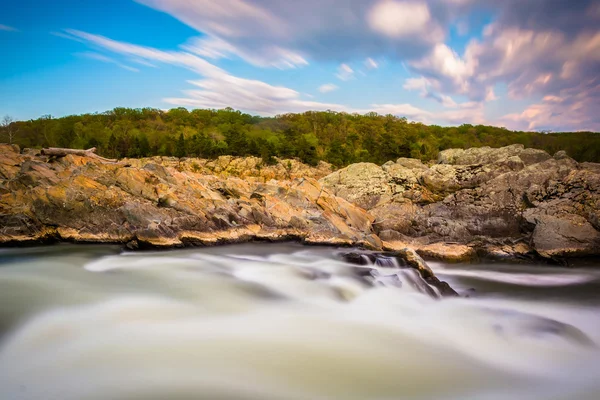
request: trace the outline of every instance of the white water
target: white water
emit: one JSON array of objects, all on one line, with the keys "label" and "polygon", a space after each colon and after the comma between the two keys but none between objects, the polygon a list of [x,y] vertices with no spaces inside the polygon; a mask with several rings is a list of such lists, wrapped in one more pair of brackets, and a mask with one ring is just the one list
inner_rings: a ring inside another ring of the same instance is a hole
[{"label": "white water", "polygon": [[219,248],[121,254],[108,247],[70,246],[0,252],[0,399],[309,399],[442,399],[597,400],[600,389],[600,310],[599,273],[595,270],[567,270],[536,267],[453,266],[431,263],[437,274],[472,297],[437,300],[411,286],[412,275],[398,274],[392,263],[382,262],[375,277],[359,278],[356,267],[336,259],[334,249],[279,245],[245,245]]}]

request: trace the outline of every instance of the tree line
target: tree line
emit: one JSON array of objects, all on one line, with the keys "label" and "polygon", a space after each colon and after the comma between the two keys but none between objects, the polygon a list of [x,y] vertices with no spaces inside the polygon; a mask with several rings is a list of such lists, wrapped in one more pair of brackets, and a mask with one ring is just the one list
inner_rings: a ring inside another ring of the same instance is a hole
[{"label": "tree line", "polygon": [[110,158],[164,156],[214,158],[225,155],[262,157],[265,163],[274,163],[274,157],[297,158],[308,164],[314,165],[323,160],[340,167],[357,162],[373,162],[379,164],[402,157],[410,157],[427,161],[436,159],[439,151],[450,148],[463,148],[487,146],[498,147],[518,143],[534,148],[542,149],[552,154],[562,149],[578,161],[600,162],[600,133],[588,132],[548,133],[513,131],[498,127],[465,124],[457,127],[444,127],[413,122],[401,117],[368,113],[363,115],[329,111],[279,115],[274,117],[254,116],[228,108],[219,110],[174,108],[168,111],[149,108],[136,109],[116,108],[107,112],[68,116],[57,118],[48,115],[30,121],[15,121],[5,118],[1,127],[4,142],[9,140],[22,147],[64,147],[80,149],[96,147],[100,155]]}]

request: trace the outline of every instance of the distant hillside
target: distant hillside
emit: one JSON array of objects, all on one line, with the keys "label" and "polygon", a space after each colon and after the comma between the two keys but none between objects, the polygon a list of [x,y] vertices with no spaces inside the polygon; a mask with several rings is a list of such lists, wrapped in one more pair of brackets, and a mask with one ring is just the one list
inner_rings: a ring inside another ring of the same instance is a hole
[{"label": "distant hillside", "polygon": [[464,148],[485,146],[498,147],[516,143],[544,150],[552,154],[559,150],[564,150],[578,161],[600,162],[600,133],[586,132],[546,133],[510,131],[503,128],[467,124],[456,127],[445,127],[409,122],[404,118],[373,113],[362,115],[333,112],[309,112],[268,117],[252,116],[232,109],[212,110],[178,108],[167,111],[147,108],[141,109],[116,108],[108,112],[53,118],[48,116],[28,121],[18,121],[3,127],[1,141],[8,141],[9,129],[14,138],[13,142],[23,147],[42,147],[98,148],[98,153],[107,157],[138,157],[158,155],[185,157],[189,156],[212,158],[222,155],[244,156],[249,155],[259,156],[271,164],[274,156],[289,158],[296,157],[306,163],[314,165],[321,159],[340,167],[356,162],[367,161],[379,164],[402,157],[412,157],[427,161],[436,158],[439,151],[450,148]]}]

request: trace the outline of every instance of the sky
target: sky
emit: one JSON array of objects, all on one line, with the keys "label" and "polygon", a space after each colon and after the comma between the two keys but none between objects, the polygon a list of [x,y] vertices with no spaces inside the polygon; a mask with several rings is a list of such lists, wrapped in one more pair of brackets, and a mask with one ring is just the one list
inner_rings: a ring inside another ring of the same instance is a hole
[{"label": "sky", "polygon": [[310,110],[329,110],[361,113],[393,114],[414,121],[440,125],[491,124],[519,130],[550,131],[600,130],[600,0],[154,0],[6,0],[0,6],[0,116],[9,115],[16,119],[33,119],[45,115],[60,116],[109,110],[116,107],[191,108],[232,108],[263,116]]}]

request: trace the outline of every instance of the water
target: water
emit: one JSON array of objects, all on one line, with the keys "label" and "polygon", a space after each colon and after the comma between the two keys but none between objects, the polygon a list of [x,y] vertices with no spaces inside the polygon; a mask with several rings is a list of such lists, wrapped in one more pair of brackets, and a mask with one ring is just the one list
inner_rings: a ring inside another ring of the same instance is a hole
[{"label": "water", "polygon": [[57,246],[41,248],[0,250],[0,399],[237,399],[276,400],[367,399],[598,400],[600,391],[600,268],[572,270],[534,266],[480,265],[475,266],[429,263],[436,274],[469,298],[438,299],[410,271],[399,273],[393,260],[378,261],[373,274],[340,260],[335,249],[294,245],[252,244],[213,248],[127,254],[111,246]]}]

